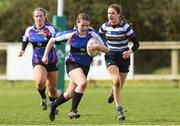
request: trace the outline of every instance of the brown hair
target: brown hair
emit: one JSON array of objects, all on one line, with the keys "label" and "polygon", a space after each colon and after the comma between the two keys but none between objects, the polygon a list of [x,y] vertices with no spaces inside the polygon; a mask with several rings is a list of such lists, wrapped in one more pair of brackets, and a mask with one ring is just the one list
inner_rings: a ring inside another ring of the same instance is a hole
[{"label": "brown hair", "polygon": [[121,5],[114,3],[115,4],[111,4],[108,8],[112,8],[116,10],[116,11],[120,16],[121,20],[126,21],[128,20],[126,20],[124,15],[122,15],[122,9]]},{"label": "brown hair", "polygon": [[48,13],[48,11],[43,8],[39,7],[37,9],[36,7],[33,11],[33,15],[34,17],[34,13],[35,11],[39,11],[43,12],[43,13],[45,17],[45,21],[48,22],[49,22],[48,17],[47,19]]},{"label": "brown hair", "polygon": [[122,13],[122,9],[121,5],[117,4],[112,4],[107,8],[112,8],[116,10],[117,13],[121,15]]}]

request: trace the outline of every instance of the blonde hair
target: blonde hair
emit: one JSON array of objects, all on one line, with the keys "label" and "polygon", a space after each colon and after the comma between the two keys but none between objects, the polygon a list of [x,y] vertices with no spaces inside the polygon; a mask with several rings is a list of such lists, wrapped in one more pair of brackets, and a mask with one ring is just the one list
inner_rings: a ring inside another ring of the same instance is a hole
[{"label": "blonde hair", "polygon": [[45,17],[45,21],[48,22],[49,22],[48,17],[47,19],[48,13],[48,11],[41,7],[38,7],[34,9],[32,13],[34,17],[34,13],[35,11],[39,11],[43,12],[43,13]]},{"label": "blonde hair", "polygon": [[77,23],[82,20],[90,21],[89,15],[85,13],[81,13],[81,15],[80,13],[76,19],[76,23]]}]

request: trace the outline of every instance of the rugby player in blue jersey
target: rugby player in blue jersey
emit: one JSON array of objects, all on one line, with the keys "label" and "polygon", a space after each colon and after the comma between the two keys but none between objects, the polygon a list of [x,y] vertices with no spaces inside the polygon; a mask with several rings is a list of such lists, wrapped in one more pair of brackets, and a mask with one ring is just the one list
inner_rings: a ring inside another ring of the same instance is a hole
[{"label": "rugby player in blue jersey", "polygon": [[[129,71],[130,61],[130,57],[131,53],[134,53],[139,47],[139,43],[133,30],[129,24],[123,20],[122,11],[121,6],[117,4],[113,4],[108,7],[108,21],[106,22],[100,27],[99,32],[100,35],[106,42],[109,52],[105,57],[106,66],[111,78],[113,83],[111,96],[108,99],[108,103],[112,103],[114,99],[118,114],[117,116],[119,120],[125,120],[125,116],[124,111],[122,105],[122,88],[125,81],[128,73]],[[131,49],[128,46],[128,41],[132,41],[133,45]]]},{"label": "rugby player in blue jersey", "polygon": [[57,87],[58,71],[56,63],[57,61],[57,56],[54,48],[51,49],[49,54],[48,57],[48,64],[44,64],[41,60],[45,50],[45,48],[50,38],[55,36],[57,32],[57,29],[53,26],[47,22],[47,12],[45,9],[41,8],[35,8],[33,11],[33,16],[34,24],[27,27],[25,34],[23,37],[22,48],[19,53],[18,56],[21,57],[25,52],[25,50],[29,42],[32,44],[33,49],[32,62],[35,79],[36,87],[40,95],[41,99],[41,104],[42,110],[46,110],[47,109],[46,96],[45,89],[46,91],[46,85],[47,83],[48,95],[51,102],[55,100],[57,97],[58,96],[57,91]]},{"label": "rugby player in blue jersey", "polygon": [[48,55],[55,42],[66,40],[70,45],[70,51],[68,55],[68,57],[66,61],[66,67],[67,73],[70,79],[70,82],[66,91],[60,95],[56,101],[51,103],[51,108],[49,116],[50,121],[54,121],[55,117],[55,109],[60,105],[66,102],[70,99],[72,98],[72,104],[70,112],[68,115],[70,119],[74,118],[78,118],[81,116],[78,113],[77,109],[84,92],[87,86],[87,77],[89,70],[93,57],[89,56],[87,52],[86,47],[88,42],[91,38],[95,38],[97,40],[98,44],[91,44],[93,45],[89,48],[92,52],[94,50],[98,50],[102,52],[107,53],[108,51],[107,47],[106,47],[98,34],[93,30],[89,27],[90,23],[90,20],[88,15],[84,13],[82,13],[78,15],[76,22],[76,28],[70,32],[65,32],[60,35],[60,36],[50,39],[47,46],[43,57],[42,60],[44,63],[48,63]]}]

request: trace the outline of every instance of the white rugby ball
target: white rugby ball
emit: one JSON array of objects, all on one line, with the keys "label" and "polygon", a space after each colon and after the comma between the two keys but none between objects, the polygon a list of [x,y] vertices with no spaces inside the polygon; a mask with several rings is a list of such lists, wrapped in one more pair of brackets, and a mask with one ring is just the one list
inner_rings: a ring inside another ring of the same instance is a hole
[{"label": "white rugby ball", "polygon": [[98,43],[96,39],[95,38],[91,38],[88,42],[87,45],[87,49],[86,47],[88,55],[92,57],[97,56],[97,55],[99,52],[99,50],[94,50],[94,51],[90,53],[88,50],[89,46],[91,46],[92,43]]}]

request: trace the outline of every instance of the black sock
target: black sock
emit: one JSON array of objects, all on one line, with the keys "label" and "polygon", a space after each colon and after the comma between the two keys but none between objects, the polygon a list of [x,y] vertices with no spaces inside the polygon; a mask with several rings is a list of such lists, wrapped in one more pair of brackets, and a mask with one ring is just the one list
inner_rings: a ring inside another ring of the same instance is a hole
[{"label": "black sock", "polygon": [[83,93],[80,93],[74,92],[72,99],[72,104],[71,111],[72,111],[76,112],[77,110],[77,108],[83,95]]},{"label": "black sock", "polygon": [[53,101],[53,106],[56,107],[57,107],[62,104],[68,101],[70,99],[66,99],[64,96],[64,93],[62,93],[55,101],[54,103]]},{"label": "black sock", "polygon": [[37,89],[42,99],[46,99],[46,95],[45,92],[46,88],[45,88],[41,90],[39,89]]},{"label": "black sock", "polygon": [[57,98],[58,97],[50,97],[49,95],[49,98],[50,102],[54,102]]}]

